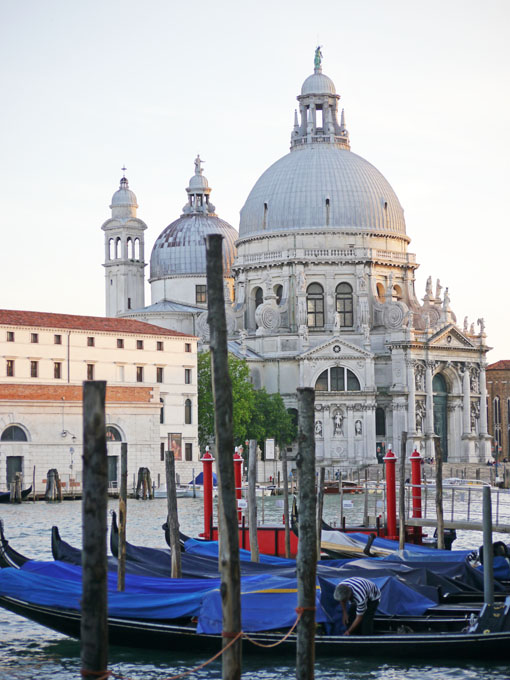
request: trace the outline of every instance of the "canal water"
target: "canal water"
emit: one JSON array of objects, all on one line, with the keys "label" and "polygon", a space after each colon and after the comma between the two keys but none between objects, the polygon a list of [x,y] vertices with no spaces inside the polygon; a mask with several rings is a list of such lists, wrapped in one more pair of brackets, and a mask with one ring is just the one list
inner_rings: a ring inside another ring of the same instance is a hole
[{"label": "canal water", "polygon": [[[80,678],[80,646],[77,642],[0,608],[0,680],[14,679],[67,680]],[[508,664],[494,663],[489,658],[464,663],[462,659],[435,662],[433,658],[413,663],[401,663],[386,659],[363,659],[321,658],[316,661],[315,678],[342,680],[421,680],[425,677],[431,680],[508,680],[510,676],[510,649]],[[81,546],[81,502],[67,501],[59,504],[40,502],[0,506],[0,517],[4,522],[6,536],[14,549],[34,559],[51,560],[51,525],[57,525],[64,540],[77,547]],[[209,657],[197,648],[196,653],[158,652],[111,646],[109,653],[109,669],[118,677],[135,680],[162,680],[180,674],[205,662]],[[166,547],[161,526],[166,518],[166,499],[156,499],[152,501],[128,501],[127,524],[127,538],[131,543],[155,547]],[[266,661],[263,653],[243,658],[243,679],[282,680],[295,677],[294,658],[284,656]],[[186,498],[178,501],[179,521],[183,532],[195,537],[203,529],[202,500]],[[277,497],[264,498],[264,516],[266,521],[282,521],[282,499]],[[339,519],[339,495],[325,496],[324,519],[332,524]],[[478,548],[482,535],[474,532],[460,532],[454,548]],[[352,497],[352,507],[344,508],[348,524],[361,521],[364,503],[360,497]],[[222,678],[221,659],[186,677],[193,678]],[[111,501],[108,509],[116,510],[119,502]],[[260,520],[262,499],[258,499]]]}]

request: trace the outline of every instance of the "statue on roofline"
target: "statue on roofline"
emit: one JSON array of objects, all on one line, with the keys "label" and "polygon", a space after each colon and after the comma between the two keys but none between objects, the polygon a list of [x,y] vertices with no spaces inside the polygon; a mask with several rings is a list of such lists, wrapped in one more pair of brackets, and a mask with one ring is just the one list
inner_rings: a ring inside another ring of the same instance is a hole
[{"label": "statue on roofline", "polygon": [[315,70],[317,70],[321,68],[321,63],[323,55],[322,54],[321,50],[321,46],[317,46],[316,50],[315,51],[314,62],[314,66]]}]

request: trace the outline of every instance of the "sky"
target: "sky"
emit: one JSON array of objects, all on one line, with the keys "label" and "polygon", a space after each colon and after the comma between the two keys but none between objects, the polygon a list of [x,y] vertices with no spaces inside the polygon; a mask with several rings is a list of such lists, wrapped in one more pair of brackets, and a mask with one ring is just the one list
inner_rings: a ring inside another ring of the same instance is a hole
[{"label": "sky", "polygon": [[417,254],[416,292],[421,300],[429,274],[447,288],[460,328],[466,315],[470,324],[484,317],[491,362],[510,357],[507,302],[509,237],[508,201],[510,182],[510,40],[510,2],[503,0],[324,0],[318,3],[300,0],[228,0],[180,2],[173,0],[18,0],[0,0],[0,174],[1,226],[0,307],[104,316],[104,244],[101,226],[110,216],[109,202],[119,183],[123,165],[139,205],[138,216],[146,222],[146,262],[158,234],[181,214],[196,154],[201,155],[218,215],[238,230],[239,213],[254,183],[266,168],[288,152],[297,95],[305,78],[312,73],[315,46],[322,45],[323,71],[335,82],[350,134],[351,149],[377,167],[391,184],[404,208],[411,253]]}]

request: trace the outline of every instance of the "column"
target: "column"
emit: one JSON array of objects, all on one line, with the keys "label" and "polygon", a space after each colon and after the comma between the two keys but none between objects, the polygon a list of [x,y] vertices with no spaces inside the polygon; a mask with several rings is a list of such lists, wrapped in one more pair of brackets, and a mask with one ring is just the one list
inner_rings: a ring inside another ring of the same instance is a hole
[{"label": "column", "polygon": [[347,405],[347,432],[344,432],[344,435],[347,435],[347,444],[348,450],[350,454],[349,458],[353,457],[352,458],[355,463],[360,463],[364,461],[357,461],[356,458],[354,443],[354,405]]},{"label": "column", "polygon": [[479,383],[480,385],[480,435],[483,436],[487,435],[488,431],[487,426],[487,400],[486,377],[485,365],[481,362],[480,367]]},{"label": "column", "polygon": [[407,372],[408,394],[408,412],[407,416],[408,420],[407,428],[409,437],[416,431],[416,416],[415,393],[415,383],[414,362],[410,360],[407,363]]},{"label": "column", "polygon": [[434,362],[430,361],[426,361],[425,387],[426,391],[426,435],[434,435],[433,405],[432,371],[434,367]]},{"label": "column", "polygon": [[463,380],[463,435],[471,435],[471,419],[470,412],[471,408],[470,397],[470,375],[469,366],[466,362],[464,365]]}]

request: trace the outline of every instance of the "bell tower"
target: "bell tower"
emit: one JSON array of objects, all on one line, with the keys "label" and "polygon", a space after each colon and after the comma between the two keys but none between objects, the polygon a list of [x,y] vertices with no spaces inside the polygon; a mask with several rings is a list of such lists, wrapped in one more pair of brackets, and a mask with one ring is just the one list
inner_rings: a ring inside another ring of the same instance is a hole
[{"label": "bell tower", "polygon": [[131,310],[141,309],[145,306],[144,283],[144,269],[146,265],[144,259],[144,232],[147,228],[146,224],[136,216],[138,206],[135,194],[130,190],[127,178],[123,175],[120,181],[119,189],[114,193],[110,207],[113,215],[101,227],[105,234],[105,284],[106,316],[111,317],[119,316]]}]

